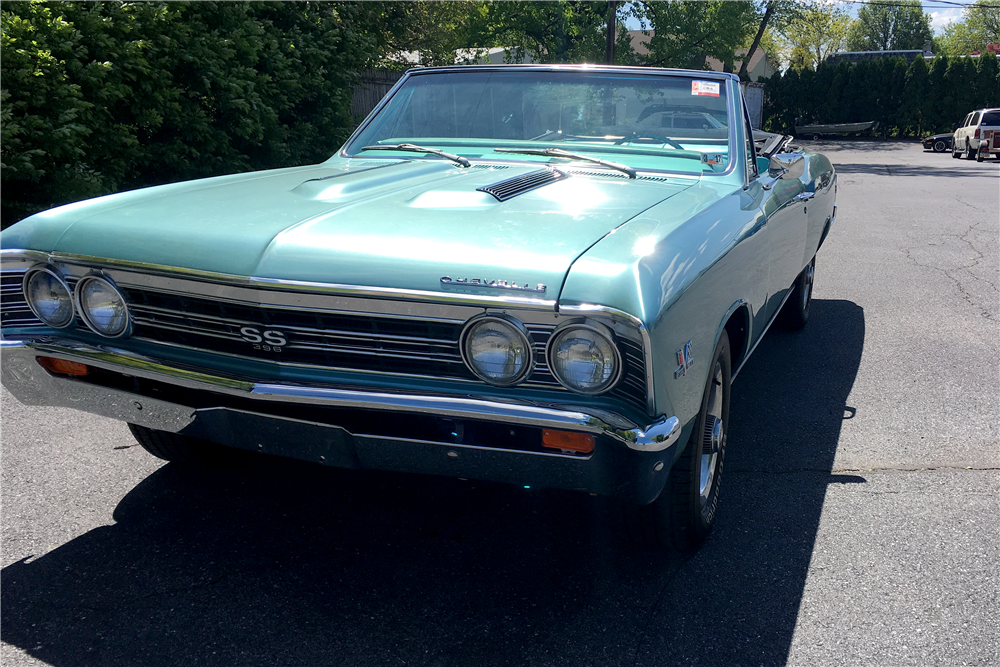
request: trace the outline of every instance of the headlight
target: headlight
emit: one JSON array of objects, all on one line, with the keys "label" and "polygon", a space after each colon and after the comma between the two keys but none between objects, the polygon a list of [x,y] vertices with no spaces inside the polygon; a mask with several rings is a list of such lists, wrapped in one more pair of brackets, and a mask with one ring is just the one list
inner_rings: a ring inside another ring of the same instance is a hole
[{"label": "headlight", "polygon": [[77,304],[81,315],[89,327],[99,334],[108,337],[118,337],[125,333],[129,320],[128,311],[124,299],[113,285],[107,280],[97,277],[89,277],[80,281],[77,287]]},{"label": "headlight", "polygon": [[28,305],[34,314],[44,323],[54,328],[64,328],[72,323],[74,315],[72,296],[68,287],[64,281],[57,273],[46,268],[42,268],[31,271],[26,275],[23,288]]},{"label": "headlight", "polygon": [[463,336],[463,357],[467,365],[478,377],[494,385],[507,386],[519,382],[530,372],[532,365],[532,355],[531,346],[522,325],[516,320],[489,316],[475,319],[468,324]]},{"label": "headlight", "polygon": [[601,328],[587,324],[572,324],[559,329],[549,342],[548,357],[550,370],[563,385],[572,390],[589,394],[597,394],[606,391],[617,381],[621,366],[620,354],[610,337],[610,333],[605,333]]}]

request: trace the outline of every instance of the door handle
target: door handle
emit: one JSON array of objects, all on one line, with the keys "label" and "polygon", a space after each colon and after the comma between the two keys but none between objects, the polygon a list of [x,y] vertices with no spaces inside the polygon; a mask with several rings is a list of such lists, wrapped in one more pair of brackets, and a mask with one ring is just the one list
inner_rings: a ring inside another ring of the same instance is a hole
[{"label": "door handle", "polygon": [[813,199],[815,196],[815,192],[804,192],[799,194],[793,198],[796,201],[807,201]]}]

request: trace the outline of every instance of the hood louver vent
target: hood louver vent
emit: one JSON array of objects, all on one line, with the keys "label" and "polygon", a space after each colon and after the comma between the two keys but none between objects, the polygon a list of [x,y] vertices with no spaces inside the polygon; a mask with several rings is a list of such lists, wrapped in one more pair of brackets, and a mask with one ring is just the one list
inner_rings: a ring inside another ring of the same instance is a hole
[{"label": "hood louver vent", "polygon": [[544,186],[567,177],[562,171],[545,168],[504,181],[477,189],[492,195],[498,200],[502,202],[534,189]]}]

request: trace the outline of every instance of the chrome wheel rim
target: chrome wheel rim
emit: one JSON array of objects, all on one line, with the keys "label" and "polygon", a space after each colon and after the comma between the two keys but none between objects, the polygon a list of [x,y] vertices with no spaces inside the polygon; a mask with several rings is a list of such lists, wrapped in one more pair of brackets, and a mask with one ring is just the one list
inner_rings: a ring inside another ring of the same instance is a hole
[{"label": "chrome wheel rim", "polygon": [[811,299],[811,295],[813,287],[814,275],[814,266],[812,263],[806,267],[805,272],[804,288],[802,291],[802,301],[801,306],[804,311],[809,305]]},{"label": "chrome wheel rim", "polygon": [[709,394],[702,443],[700,462],[700,486],[699,493],[702,510],[708,505],[713,489],[717,472],[719,458],[725,438],[723,419],[723,368],[721,362],[717,360],[709,388]]}]

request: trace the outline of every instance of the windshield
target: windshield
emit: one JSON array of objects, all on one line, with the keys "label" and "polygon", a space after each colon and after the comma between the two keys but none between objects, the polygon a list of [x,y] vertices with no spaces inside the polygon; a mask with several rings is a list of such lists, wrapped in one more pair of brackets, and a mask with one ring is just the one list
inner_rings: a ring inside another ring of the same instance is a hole
[{"label": "windshield", "polygon": [[[730,155],[727,89],[724,81],[677,75],[671,76],[605,72],[512,70],[487,72],[442,72],[412,75],[346,149],[348,156],[383,156],[393,151],[364,151],[366,146],[408,143],[441,150],[467,158],[535,160],[557,163],[571,161],[573,158],[495,153],[494,149],[543,149],[551,147],[644,169],[698,173],[720,173],[728,170]],[[421,159],[441,159],[432,155],[417,156],[410,152],[407,157]]]}]

